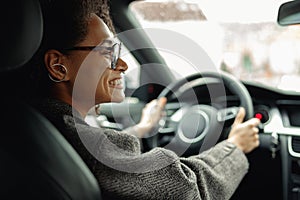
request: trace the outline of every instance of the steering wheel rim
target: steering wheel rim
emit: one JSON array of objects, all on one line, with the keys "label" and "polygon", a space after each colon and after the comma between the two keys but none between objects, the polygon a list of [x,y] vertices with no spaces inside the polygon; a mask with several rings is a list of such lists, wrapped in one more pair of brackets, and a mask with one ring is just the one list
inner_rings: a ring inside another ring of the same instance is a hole
[{"label": "steering wheel rim", "polygon": [[[181,87],[185,84],[201,78],[214,78],[219,80],[223,83],[224,87],[228,88],[233,94],[239,97],[240,103],[240,107],[244,107],[246,111],[245,121],[253,117],[254,110],[252,100],[250,94],[246,88],[237,78],[230,74],[223,72],[203,72],[201,73],[193,74],[177,81],[169,85],[162,90],[158,97],[158,98],[165,97],[167,98],[167,102],[169,102],[171,95]],[[218,111],[211,107],[204,105],[200,105],[192,108],[193,111],[187,112],[186,120],[188,124],[183,125],[179,123],[178,127],[184,127],[188,127],[194,125],[187,121],[193,120],[192,115],[196,117],[198,113],[201,115],[200,119],[207,119],[208,114],[209,115],[213,116],[210,123],[206,122],[204,126],[218,126],[214,129],[213,127],[209,132],[218,131],[220,127],[224,125],[217,122],[219,119],[214,118],[218,118],[221,111]],[[174,137],[176,139],[167,148],[174,150],[173,147],[177,148],[180,146],[182,147],[180,151],[181,153],[186,148],[191,148],[192,145],[194,149],[200,148],[203,143],[203,135],[199,135],[196,141],[197,145],[192,144],[195,142],[190,142],[189,147],[183,147],[185,142],[189,144],[189,140],[185,139],[188,137],[182,137],[183,131],[179,128],[178,128],[177,133]],[[151,149],[158,146],[158,132],[155,135],[147,139],[148,147],[149,145]],[[212,144],[210,144],[202,148],[202,150],[208,149]],[[200,130],[203,132],[208,131],[204,128]],[[238,107],[236,107],[236,115]],[[217,115],[215,114],[217,111]],[[202,113],[206,113],[205,115]],[[190,140],[191,141],[195,140]]]},{"label": "steering wheel rim", "polygon": [[252,100],[250,95],[248,91],[244,85],[235,77],[234,76],[224,72],[203,72],[201,73],[193,74],[173,83],[163,89],[159,95],[158,98],[165,97],[168,99],[172,92],[179,89],[182,85],[188,82],[201,78],[215,78],[223,80],[224,84],[229,90],[235,94],[240,97],[241,104],[240,106],[245,108],[246,112],[245,120],[249,119],[253,116],[254,112]]}]

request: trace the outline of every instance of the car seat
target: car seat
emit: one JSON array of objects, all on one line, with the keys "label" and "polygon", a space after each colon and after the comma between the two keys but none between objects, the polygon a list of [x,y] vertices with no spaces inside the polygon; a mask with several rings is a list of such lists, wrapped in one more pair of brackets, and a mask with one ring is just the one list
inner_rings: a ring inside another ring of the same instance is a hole
[{"label": "car seat", "polygon": [[0,15],[2,28],[1,39],[0,87],[1,97],[1,112],[0,167],[0,199],[74,199],[88,200],[91,199],[101,199],[101,193],[96,179],[83,161],[71,146],[50,122],[36,110],[23,102],[15,95],[11,95],[19,85],[14,86],[15,80],[14,73],[21,69],[24,64],[29,61],[37,50],[42,40],[43,26],[42,15],[38,0],[11,0],[2,2]]}]

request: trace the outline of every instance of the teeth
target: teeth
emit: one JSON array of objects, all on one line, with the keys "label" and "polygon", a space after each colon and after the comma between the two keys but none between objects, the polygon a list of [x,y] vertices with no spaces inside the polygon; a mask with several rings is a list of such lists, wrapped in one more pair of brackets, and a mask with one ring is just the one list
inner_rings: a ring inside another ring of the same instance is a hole
[{"label": "teeth", "polygon": [[120,85],[122,83],[121,79],[115,79],[117,80],[109,81],[110,86],[111,85]]}]

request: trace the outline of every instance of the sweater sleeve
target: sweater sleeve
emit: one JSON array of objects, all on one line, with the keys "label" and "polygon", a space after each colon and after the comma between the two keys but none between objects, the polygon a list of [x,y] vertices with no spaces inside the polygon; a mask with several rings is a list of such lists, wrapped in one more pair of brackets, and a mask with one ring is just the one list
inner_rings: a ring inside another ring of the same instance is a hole
[{"label": "sweater sleeve", "polygon": [[197,186],[200,192],[201,199],[229,199],[232,195],[238,186],[244,176],[248,171],[249,164],[247,159],[243,152],[239,149],[233,144],[227,141],[223,141],[212,148],[198,155],[187,158],[180,158],[178,162],[184,169],[190,173],[195,175],[196,177]]}]

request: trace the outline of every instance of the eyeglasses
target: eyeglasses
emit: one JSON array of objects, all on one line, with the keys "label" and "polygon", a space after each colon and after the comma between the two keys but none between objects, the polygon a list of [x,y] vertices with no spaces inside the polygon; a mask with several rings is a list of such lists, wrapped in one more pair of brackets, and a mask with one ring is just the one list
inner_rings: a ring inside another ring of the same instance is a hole
[{"label": "eyeglasses", "polygon": [[121,43],[116,43],[111,46],[111,47],[99,45],[100,46],[78,46],[66,49],[67,50],[74,50],[91,51],[97,51],[102,55],[109,55],[111,60],[111,64],[110,68],[114,70],[115,69],[116,69],[118,58],[119,60],[121,49]]}]

